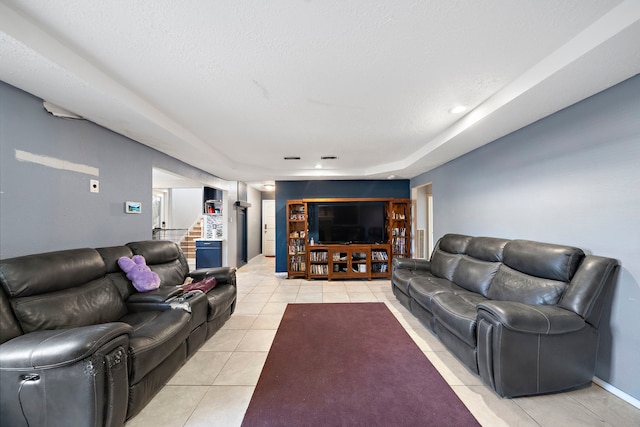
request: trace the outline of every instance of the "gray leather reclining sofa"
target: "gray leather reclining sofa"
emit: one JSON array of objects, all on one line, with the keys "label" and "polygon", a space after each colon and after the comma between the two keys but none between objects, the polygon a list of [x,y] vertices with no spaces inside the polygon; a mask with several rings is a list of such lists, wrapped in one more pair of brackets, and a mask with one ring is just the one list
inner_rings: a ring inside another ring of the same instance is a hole
[{"label": "gray leather reclining sofa", "polygon": [[428,327],[448,349],[500,396],[509,397],[557,392],[589,385],[593,378],[598,344],[598,328],[606,297],[618,265],[614,259],[588,255],[578,248],[527,241],[447,234],[439,240],[429,261],[417,259],[393,259],[392,288],[398,300]]},{"label": "gray leather reclining sofa", "polygon": [[[119,426],[139,412],[193,353],[228,320],[236,307],[236,270],[228,267],[190,271],[179,245],[166,241],[142,241],[121,246],[93,249],[73,249],[0,260],[0,426]],[[130,257],[136,254],[144,256],[150,268],[161,277],[159,290],[143,293],[137,292],[116,263],[120,256]],[[174,310],[166,300],[182,293],[177,287],[188,276],[196,278],[215,276],[218,284],[206,294],[198,293]]]}]

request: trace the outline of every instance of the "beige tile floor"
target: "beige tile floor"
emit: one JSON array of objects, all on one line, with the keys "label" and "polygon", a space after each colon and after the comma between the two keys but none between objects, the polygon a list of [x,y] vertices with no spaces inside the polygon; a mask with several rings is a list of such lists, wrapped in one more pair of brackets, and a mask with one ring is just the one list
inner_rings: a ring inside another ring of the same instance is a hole
[{"label": "beige tile floor", "polygon": [[274,276],[274,259],[259,256],[238,270],[238,302],[236,311],[231,318],[173,377],[145,408],[142,412],[127,423],[125,427],[206,426],[240,426],[287,303],[372,302],[380,301],[386,304],[436,368],[483,426],[640,426],[640,410],[594,384],[587,389],[553,395],[512,399],[502,399],[484,386],[479,378],[472,374],[451,355],[392,295],[389,280],[363,281],[313,281],[280,279]]}]

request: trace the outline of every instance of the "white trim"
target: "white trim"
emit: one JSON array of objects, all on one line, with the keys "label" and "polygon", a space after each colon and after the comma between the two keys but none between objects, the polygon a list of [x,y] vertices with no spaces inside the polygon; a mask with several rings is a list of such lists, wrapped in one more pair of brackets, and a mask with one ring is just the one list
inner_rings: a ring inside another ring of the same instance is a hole
[{"label": "white trim", "polygon": [[34,163],[57,169],[73,171],[98,177],[99,175],[99,169],[95,167],[87,165],[72,162],[47,156],[32,153],[16,149],[15,152],[15,157],[18,161],[22,161]]},{"label": "white trim", "polygon": [[623,400],[637,408],[640,409],[640,400],[637,399],[606,382],[601,379],[594,377],[592,381],[599,386]]},{"label": "white trim", "polygon": [[274,277],[286,279],[288,277],[288,273],[286,272],[276,272]]}]

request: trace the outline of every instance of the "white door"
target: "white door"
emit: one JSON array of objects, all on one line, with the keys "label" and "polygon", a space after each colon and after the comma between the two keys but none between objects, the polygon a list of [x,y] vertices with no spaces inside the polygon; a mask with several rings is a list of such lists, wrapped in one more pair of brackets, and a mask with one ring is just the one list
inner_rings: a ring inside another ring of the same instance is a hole
[{"label": "white door", "polygon": [[275,241],[276,237],[275,230],[275,200],[263,200],[262,203],[262,254],[265,256],[275,256]]}]

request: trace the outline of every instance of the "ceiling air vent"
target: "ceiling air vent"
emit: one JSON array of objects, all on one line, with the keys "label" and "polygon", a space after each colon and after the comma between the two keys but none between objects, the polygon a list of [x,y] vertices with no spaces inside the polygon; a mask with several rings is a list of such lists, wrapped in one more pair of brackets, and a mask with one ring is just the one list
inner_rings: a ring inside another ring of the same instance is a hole
[{"label": "ceiling air vent", "polygon": [[286,156],[285,155],[284,160],[299,160],[302,158],[298,156]]},{"label": "ceiling air vent", "polygon": [[336,156],[321,156],[321,160],[335,160],[339,158]]}]

